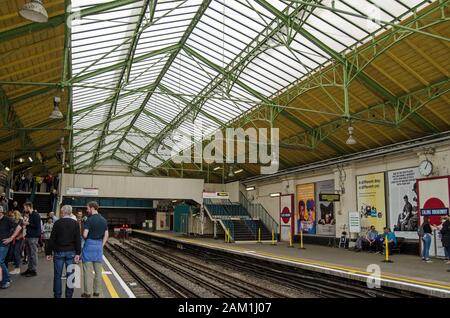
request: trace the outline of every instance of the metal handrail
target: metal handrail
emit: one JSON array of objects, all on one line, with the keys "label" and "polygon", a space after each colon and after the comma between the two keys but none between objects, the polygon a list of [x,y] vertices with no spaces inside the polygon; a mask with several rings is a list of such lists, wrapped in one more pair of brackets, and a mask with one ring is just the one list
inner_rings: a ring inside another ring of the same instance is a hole
[{"label": "metal handrail", "polygon": [[260,220],[266,226],[269,231],[273,230],[276,235],[279,231],[279,224],[269,213],[260,203],[250,203],[244,194],[240,191],[240,202],[252,217]]}]

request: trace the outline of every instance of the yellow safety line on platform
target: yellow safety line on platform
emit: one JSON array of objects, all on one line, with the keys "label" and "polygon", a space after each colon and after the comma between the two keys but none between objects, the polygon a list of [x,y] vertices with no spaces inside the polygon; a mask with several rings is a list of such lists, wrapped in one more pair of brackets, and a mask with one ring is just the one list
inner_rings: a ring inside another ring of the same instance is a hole
[{"label": "yellow safety line on platform", "polygon": [[[255,251],[251,255],[256,255],[269,257],[281,260],[285,260],[301,264],[320,266],[320,267],[344,271],[351,273],[359,274],[367,276],[372,274],[356,268],[353,268],[312,261],[296,258],[286,257],[265,252]],[[203,246],[220,248],[242,252],[247,252],[248,255],[249,250],[244,248],[227,246],[220,245],[212,243],[201,243],[197,241],[191,239],[177,238],[163,235],[159,234],[147,233],[143,231],[138,231],[141,233],[178,240],[184,242],[192,243]],[[387,275],[381,275],[381,278],[402,282],[443,289],[450,290],[450,285],[443,285],[416,280]]]},{"label": "yellow safety line on platform", "polygon": [[[106,274],[102,274],[102,277],[105,284],[112,299],[113,298],[120,298],[111,281],[107,275]],[[103,268],[102,271],[103,272],[104,272]]]}]

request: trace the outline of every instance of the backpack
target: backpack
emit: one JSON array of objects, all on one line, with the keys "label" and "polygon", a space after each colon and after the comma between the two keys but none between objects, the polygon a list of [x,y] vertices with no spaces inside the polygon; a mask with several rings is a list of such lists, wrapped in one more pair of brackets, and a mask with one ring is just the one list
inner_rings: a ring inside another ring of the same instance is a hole
[{"label": "backpack", "polygon": [[423,225],[422,225],[418,228],[417,232],[419,237],[423,237],[425,233],[424,232]]}]

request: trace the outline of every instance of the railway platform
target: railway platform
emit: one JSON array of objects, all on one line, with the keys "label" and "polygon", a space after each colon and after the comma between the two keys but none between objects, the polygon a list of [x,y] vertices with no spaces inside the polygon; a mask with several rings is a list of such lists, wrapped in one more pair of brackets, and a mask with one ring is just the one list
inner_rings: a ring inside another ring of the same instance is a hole
[{"label": "railway platform", "polygon": [[[154,232],[133,230],[139,236],[147,236],[153,240],[168,242],[180,248],[187,245],[246,256],[292,266],[299,267],[303,269],[366,282],[369,278],[378,277],[382,286],[418,293],[427,296],[433,296],[450,298],[450,274],[447,270],[450,266],[445,264],[443,260],[437,259],[432,263],[426,263],[421,261],[420,257],[411,255],[395,255],[391,257],[394,263],[386,263],[382,262],[384,255],[363,252],[357,253],[344,249],[334,248],[316,245],[305,245],[305,249],[301,249],[296,245],[290,249],[286,243],[279,242],[274,246],[269,243],[257,244],[253,243],[233,244],[223,242],[217,239],[188,237],[171,232]],[[380,269],[380,276],[373,276],[373,269]]]},{"label": "railway platform", "polygon": [[[12,282],[11,287],[4,290],[0,290],[0,298],[53,298],[53,261],[47,261],[44,255],[40,253],[38,265],[38,275],[35,277],[24,277],[20,275],[11,275]],[[109,262],[109,260],[104,257],[103,265],[102,286],[102,291],[99,298],[134,298],[133,294],[126,285]],[[75,288],[73,298],[81,298],[82,290],[81,285],[80,288]],[[63,296],[64,298],[65,279],[63,279]],[[22,265],[22,270],[26,270],[26,265]]]}]

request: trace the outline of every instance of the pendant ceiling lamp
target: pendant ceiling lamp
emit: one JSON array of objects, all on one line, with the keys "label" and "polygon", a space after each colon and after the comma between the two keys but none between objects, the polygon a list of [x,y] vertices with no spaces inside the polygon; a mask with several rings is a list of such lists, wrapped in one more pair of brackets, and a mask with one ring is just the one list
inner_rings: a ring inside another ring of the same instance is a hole
[{"label": "pendant ceiling lamp", "polygon": [[48,21],[48,15],[46,10],[42,3],[42,0],[32,0],[24,4],[24,6],[20,9],[19,14],[24,18],[34,22],[40,23],[44,23]]}]

